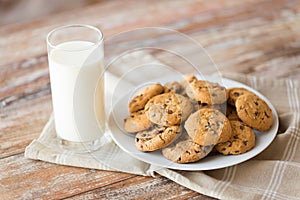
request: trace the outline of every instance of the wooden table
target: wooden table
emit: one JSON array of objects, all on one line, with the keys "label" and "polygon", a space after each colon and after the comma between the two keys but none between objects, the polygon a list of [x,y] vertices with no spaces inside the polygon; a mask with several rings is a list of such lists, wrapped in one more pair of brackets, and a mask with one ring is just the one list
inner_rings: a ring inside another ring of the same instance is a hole
[{"label": "wooden table", "polygon": [[[0,167],[0,199],[56,199],[65,198],[78,199],[89,198],[118,199],[122,198],[187,199],[212,199],[181,186],[163,177],[152,178],[123,173],[68,167],[24,158],[24,149],[33,139],[38,137],[52,110],[48,66],[47,61],[45,37],[50,30],[57,26],[74,23],[84,23],[94,25],[102,29],[106,37],[131,29],[154,26],[170,28],[186,34],[202,44],[219,67],[219,71],[230,72],[236,72],[273,78],[285,78],[300,79],[300,2],[293,0],[240,0],[226,1],[220,0],[204,1],[177,1],[155,0],[150,1],[114,0],[61,14],[50,16],[38,21],[4,26],[0,27]],[[113,56],[111,51],[107,50],[106,56]],[[119,42],[126,46],[126,38]],[[153,52],[157,58],[161,52]]]}]

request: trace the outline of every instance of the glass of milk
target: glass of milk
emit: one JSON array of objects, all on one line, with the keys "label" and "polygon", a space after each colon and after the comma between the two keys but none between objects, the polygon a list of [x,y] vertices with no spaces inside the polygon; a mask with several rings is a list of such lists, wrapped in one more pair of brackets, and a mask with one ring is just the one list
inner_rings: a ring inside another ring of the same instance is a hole
[{"label": "glass of milk", "polygon": [[95,27],[87,25],[69,25],[61,27],[55,29],[48,34],[47,39],[48,57],[52,98],[55,126],[56,132],[60,143],[64,148],[75,151],[93,151],[99,148],[103,142],[105,127],[104,94],[104,69],[103,35],[101,31]]}]

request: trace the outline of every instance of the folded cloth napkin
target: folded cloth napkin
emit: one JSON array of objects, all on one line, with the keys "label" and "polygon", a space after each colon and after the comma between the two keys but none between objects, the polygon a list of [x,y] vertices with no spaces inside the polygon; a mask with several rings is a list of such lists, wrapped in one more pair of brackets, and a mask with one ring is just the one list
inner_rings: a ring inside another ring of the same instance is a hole
[{"label": "folded cloth napkin", "polygon": [[[229,167],[221,169],[205,171],[187,171],[173,170],[166,168],[160,168],[146,163],[136,159],[120,149],[111,138],[109,129],[104,135],[103,145],[100,149],[92,153],[75,153],[59,148],[53,148],[57,139],[54,124],[54,120],[52,116],[50,118],[39,137],[33,141],[25,150],[25,157],[65,165],[97,169],[106,170],[118,171],[147,176],[153,176],[157,173],[170,179],[181,185],[208,196],[224,199],[300,199],[300,99],[299,82],[288,79],[277,80],[229,73],[231,74],[222,74],[224,77],[244,83],[259,91],[270,100],[277,110],[279,117],[280,125],[278,133],[271,145],[265,150],[257,156],[243,163]],[[129,56],[126,56],[112,65],[116,66],[123,65],[131,65],[133,60],[137,64],[140,60],[141,64],[150,62],[157,63],[159,62],[152,57],[141,53],[133,53]],[[114,75],[108,72],[106,74],[106,84],[107,88],[111,88],[115,87],[120,79],[120,75]],[[113,97],[112,88],[106,94],[109,102]],[[127,86],[133,86],[138,83],[129,81]],[[122,83],[120,87],[124,86]]]}]

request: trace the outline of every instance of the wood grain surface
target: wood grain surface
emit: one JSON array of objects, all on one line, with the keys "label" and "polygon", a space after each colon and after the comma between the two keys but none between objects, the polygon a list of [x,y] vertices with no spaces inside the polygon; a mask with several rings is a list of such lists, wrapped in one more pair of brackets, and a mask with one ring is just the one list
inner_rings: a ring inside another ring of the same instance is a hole
[{"label": "wood grain surface", "polygon": [[[119,40],[108,40],[117,34],[137,28],[150,27],[162,27],[175,30],[185,34],[202,44],[221,72],[236,72],[273,78],[284,78],[288,77],[296,80],[300,79],[300,2],[295,0],[246,0],[242,1],[234,0],[214,0],[208,1],[202,0],[178,1],[156,0],[149,1],[113,0],[46,17],[41,20],[4,26],[0,27],[0,156],[0,199],[59,199],[63,198],[80,199],[212,199],[181,186],[161,176],[154,178],[114,172],[77,168],[57,165],[40,161],[35,161],[24,158],[24,149],[33,139],[38,137],[52,110],[48,67],[45,37],[50,30],[57,26],[74,23],[82,23],[94,25],[102,29],[107,40],[106,57],[111,58],[117,55],[118,51],[123,48],[131,48],[133,44],[130,38],[123,37]],[[155,34],[150,42],[168,47],[179,48],[192,58],[197,59],[197,51],[185,44],[176,44],[168,37],[157,38]],[[179,69],[179,64],[170,58],[169,54],[163,51],[151,51],[152,55]],[[216,70],[207,67],[204,72],[211,73]]]}]

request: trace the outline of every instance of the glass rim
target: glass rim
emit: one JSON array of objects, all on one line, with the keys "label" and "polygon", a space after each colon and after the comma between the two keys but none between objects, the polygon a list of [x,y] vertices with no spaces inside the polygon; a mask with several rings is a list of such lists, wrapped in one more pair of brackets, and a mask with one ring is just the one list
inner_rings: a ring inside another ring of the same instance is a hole
[{"label": "glass rim", "polygon": [[[98,46],[99,44],[103,42],[103,34],[101,30],[94,26],[85,24],[71,24],[69,25],[60,26],[56,28],[55,28],[48,33],[46,38],[47,44],[47,45],[53,49],[57,49],[58,50],[74,52],[87,50],[94,47]],[[80,27],[87,28],[96,32],[100,36],[98,40],[92,45],[86,48],[78,50],[68,50],[62,49],[56,46],[59,46],[54,44],[50,42],[50,38],[52,34],[56,32],[66,28],[70,28],[72,27]]]}]

